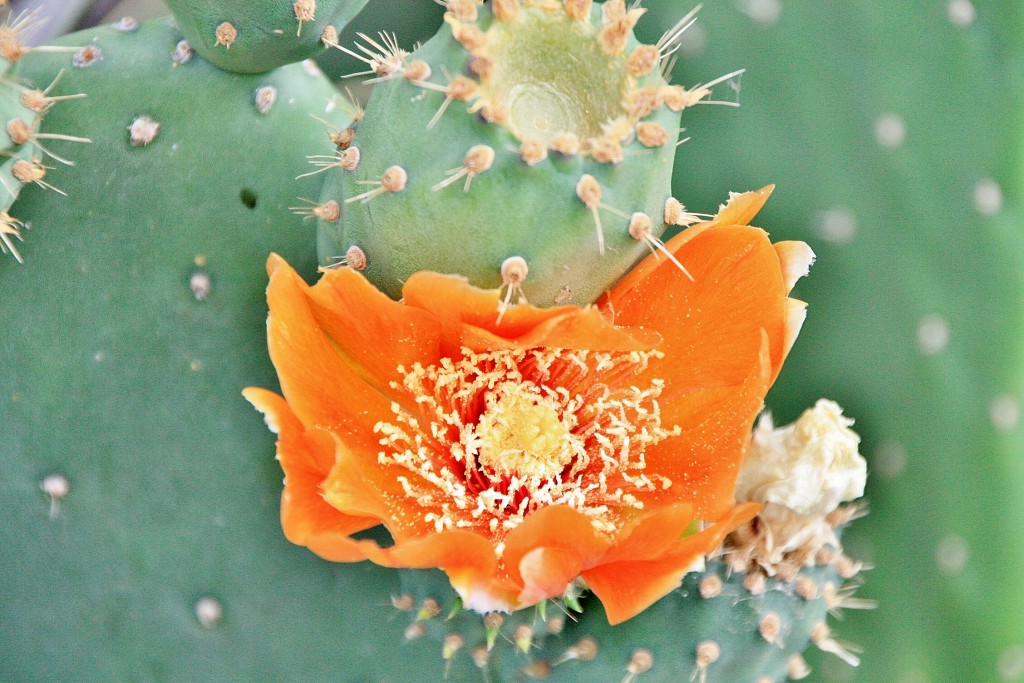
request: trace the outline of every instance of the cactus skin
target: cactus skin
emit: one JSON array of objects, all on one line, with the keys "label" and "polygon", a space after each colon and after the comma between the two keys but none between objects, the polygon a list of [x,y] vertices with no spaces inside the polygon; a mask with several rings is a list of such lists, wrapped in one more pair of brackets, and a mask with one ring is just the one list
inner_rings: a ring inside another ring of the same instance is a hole
[{"label": "cactus skin", "polygon": [[[405,610],[406,640],[430,642],[444,664],[438,662],[436,653],[431,679],[425,662],[423,680],[440,680],[446,671],[449,680],[472,681],[481,679],[504,683],[542,678],[554,683],[619,682],[633,666],[639,683],[673,683],[693,678],[703,683],[774,682],[789,681],[789,673],[796,673],[800,654],[811,644],[811,633],[828,618],[828,612],[836,606],[829,596],[844,582],[834,564],[803,568],[792,580],[771,579],[755,596],[744,585],[745,574],[731,570],[727,564],[714,560],[702,571],[688,573],[681,587],[653,605],[638,618],[610,627],[599,601],[583,596],[579,613],[564,603],[547,603],[544,609],[531,608],[500,617],[498,626],[488,630],[482,615],[458,609],[457,597],[440,571],[402,571],[401,592],[393,603]],[[701,666],[697,656],[701,643],[713,643],[719,656]],[[779,618],[778,637],[762,635],[761,624],[769,613]],[[720,593],[702,598],[701,587],[707,580],[720,582]],[[581,657],[581,649],[586,640],[596,644],[595,651]],[[652,665],[643,667],[640,651],[650,652]],[[817,590],[805,599],[797,594],[806,586]],[[829,648],[828,637],[821,638],[822,646]],[[458,648],[451,648],[453,635]]]},{"label": "cactus skin", "polygon": [[39,88],[25,86],[12,77],[14,66],[30,50],[22,44],[24,30],[32,26],[32,17],[9,19],[0,27],[0,33],[4,36],[0,49],[0,77],[3,81],[0,97],[0,151],[5,159],[0,166],[0,256],[7,254],[19,262],[23,262],[17,243],[24,239],[24,231],[29,225],[7,213],[25,185],[32,183],[43,185],[49,163],[73,165],[72,161],[55,155],[48,149],[53,137],[58,136],[70,142],[89,142],[89,140],[68,135],[68,131],[41,133],[42,122],[49,112],[65,100],[79,98],[81,94],[61,94],[63,90],[56,90],[59,78]]},{"label": "cactus skin", "polygon": [[[330,566],[282,538],[279,523],[280,472],[272,459],[273,437],[239,394],[243,386],[275,382],[265,347],[265,257],[274,249],[311,275],[314,271],[313,224],[288,211],[297,196],[317,197],[319,179],[291,180],[305,169],[303,153],[329,143],[311,112],[346,126],[342,110],[324,113],[334,88],[297,65],[266,76],[246,77],[218,72],[198,56],[175,68],[170,59],[180,35],[162,20],[130,34],[97,28],[60,40],[65,45],[99,44],[105,58],[87,69],[67,68],[59,92],[88,92],[88,97],[55,107],[44,120],[51,130],[89,135],[92,146],[53,142],[53,150],[78,162],[47,177],[69,197],[29,186],[12,210],[36,226],[21,246],[25,264],[0,259],[0,486],[0,567],[4,585],[0,609],[0,679],[7,681],[91,680],[300,680],[377,677],[380,665],[368,633],[400,642],[401,627],[388,621],[384,606],[398,579],[384,571]],[[16,76],[45,87],[73,55],[33,53],[23,60]],[[127,127],[142,112],[162,123],[157,137],[147,146],[131,147]],[[71,488],[49,519],[50,503],[39,484],[52,474],[64,475]],[[193,606],[205,595],[224,605],[220,624],[208,629],[198,623]],[[278,101],[266,115],[257,112],[253,92],[266,84],[278,88]],[[205,301],[196,300],[191,279],[197,270],[209,274],[211,287]],[[388,662],[406,680],[415,680],[415,655],[410,663]],[[242,202],[245,188],[257,199],[254,209]]]},{"label": "cactus skin", "polygon": [[[227,0],[168,0],[167,4],[174,14],[184,36],[202,56],[222,69],[240,73],[260,73],[317,55],[331,42],[335,41],[345,26],[365,5],[368,0]],[[300,22],[299,16],[310,17]]]},{"label": "cactus skin", "polygon": [[[675,190],[698,207],[713,206],[721,187],[771,177],[779,186],[763,216],[776,238],[807,240],[820,257],[811,277],[796,290],[809,304],[808,320],[768,403],[785,420],[820,395],[832,396],[858,419],[871,474],[867,495],[872,512],[845,536],[847,547],[874,565],[861,594],[880,603],[875,613],[850,615],[841,626],[842,637],[865,647],[856,681],[1020,681],[1024,649],[1024,536],[1021,532],[1024,432],[1013,408],[1024,404],[1024,241],[1021,231],[1021,73],[1024,20],[1020,4],[986,0],[899,4],[873,0],[855,5],[784,3],[776,23],[758,24],[729,5],[707,5],[700,15],[708,39],[706,51],[681,63],[677,77],[690,80],[724,59],[750,69],[739,112],[726,118],[695,111],[692,127],[702,132],[680,151],[680,166],[692,159],[705,163],[702,179],[676,174]],[[652,36],[674,21],[674,1],[648,2]],[[875,138],[886,113],[905,123],[905,137]],[[809,681],[849,680],[825,659]]]},{"label": "cactus skin", "polygon": [[[20,169],[25,163],[42,162],[42,152],[27,142],[15,142],[7,130],[1,130],[0,135],[0,143],[4,154],[9,156],[0,166],[0,248],[0,259],[7,260],[4,254],[22,263],[18,242],[24,239],[23,232],[25,225],[18,219],[7,213],[25,184],[15,176],[14,171],[17,163]],[[26,122],[34,134],[38,130],[37,115],[21,103],[21,95],[29,89],[14,83],[0,91],[0,119],[4,122]]]},{"label": "cactus skin", "polygon": [[[665,143],[648,148],[636,140],[623,145],[624,157],[619,163],[602,163],[590,154],[563,155],[551,149],[531,168],[520,155],[521,139],[505,125],[484,121],[509,119],[506,108],[484,89],[470,108],[487,107],[471,114],[466,103],[453,100],[431,129],[429,124],[446,101],[446,94],[433,89],[445,85],[443,72],[456,78],[469,72],[470,54],[452,33],[477,25],[490,36],[500,31],[519,31],[532,37],[544,33],[552,48],[534,61],[567,59],[559,46],[565,35],[592,34],[585,40],[593,53],[600,53],[598,33],[602,9],[595,5],[590,23],[569,21],[561,7],[542,9],[522,3],[517,20],[495,19],[488,6],[480,6],[478,22],[453,20],[453,13],[435,37],[403,61],[403,70],[375,87],[352,144],[362,154],[356,170],[332,169],[321,200],[346,201],[342,222],[320,225],[319,255],[325,266],[356,244],[367,256],[366,276],[389,295],[399,298],[401,283],[413,271],[425,269],[464,274],[475,285],[492,289],[503,285],[501,265],[510,256],[524,257],[530,270],[521,290],[532,304],[591,303],[652,247],[629,235],[630,214],[641,211],[651,218],[654,238],[661,234],[680,114],[663,105],[643,119],[668,133]],[[466,154],[482,144],[494,152],[493,166],[472,176],[470,190],[464,191],[464,175],[449,187],[438,186],[465,165]],[[576,194],[582,176],[591,175],[601,186],[603,205],[623,214],[599,208],[606,253],[601,254],[594,215]],[[623,87],[622,94],[598,96],[601,104],[624,96],[633,89],[659,89],[664,83],[657,68],[626,86],[616,85],[618,77],[594,83],[604,89]],[[395,165],[405,170],[408,180],[401,191],[383,193],[364,202],[355,198],[380,185],[383,173]],[[431,78],[417,81],[411,66],[422,61],[430,66]],[[510,118],[526,139],[543,140],[522,125],[523,116]],[[605,140],[616,137],[583,131],[578,137],[586,148],[589,135]],[[496,54],[497,40],[489,36],[483,54]],[[638,43],[631,37],[621,55],[630,55]],[[611,63],[625,75],[624,56]],[[493,58],[495,73],[505,63]],[[605,73],[605,67],[593,65],[592,72]]]}]

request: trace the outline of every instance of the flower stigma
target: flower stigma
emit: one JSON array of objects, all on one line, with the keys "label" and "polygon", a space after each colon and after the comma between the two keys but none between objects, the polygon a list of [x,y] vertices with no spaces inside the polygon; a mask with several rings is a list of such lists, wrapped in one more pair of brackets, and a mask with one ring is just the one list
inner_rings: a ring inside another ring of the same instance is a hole
[{"label": "flower stigma", "polygon": [[573,435],[560,418],[560,406],[556,400],[543,396],[539,387],[531,383],[518,384],[513,382],[506,382],[486,394],[487,409],[480,417],[476,431],[479,436],[478,463],[504,476],[524,476],[550,478],[558,476],[583,448],[581,441]]}]

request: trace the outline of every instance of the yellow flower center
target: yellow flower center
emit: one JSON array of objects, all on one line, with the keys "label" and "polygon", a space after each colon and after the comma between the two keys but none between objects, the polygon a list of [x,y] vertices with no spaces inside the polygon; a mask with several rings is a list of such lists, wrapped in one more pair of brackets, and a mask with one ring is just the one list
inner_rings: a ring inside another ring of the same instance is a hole
[{"label": "yellow flower center", "polygon": [[560,474],[573,459],[576,441],[560,417],[559,405],[553,400],[542,396],[534,385],[505,382],[487,396],[487,408],[479,419],[475,430],[480,442],[477,461],[501,475],[551,478]]}]

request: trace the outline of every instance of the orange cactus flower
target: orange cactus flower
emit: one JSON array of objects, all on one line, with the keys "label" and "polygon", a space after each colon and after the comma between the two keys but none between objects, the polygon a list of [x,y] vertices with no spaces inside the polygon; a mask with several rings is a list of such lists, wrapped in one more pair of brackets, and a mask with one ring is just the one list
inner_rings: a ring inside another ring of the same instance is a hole
[{"label": "orange cactus flower", "polygon": [[[353,269],[331,270],[311,288],[279,257],[270,257],[268,339],[284,397],[253,387],[244,392],[279,436],[277,451],[285,476],[281,515],[286,537],[330,561],[371,560],[387,567],[443,568],[466,607],[482,612],[518,609],[560,596],[579,578],[602,602],[612,624],[629,619],[677,586],[685,573],[720,544],[725,534],[756,514],[756,506],[734,504],[733,489],[755,416],[803,321],[804,304],[787,298],[794,281],[807,270],[813,255],[802,242],[771,244],[763,230],[747,226],[772,189],[734,196],[713,220],[691,227],[666,244],[693,276],[693,281],[660,255],[647,258],[595,306],[540,309],[524,304],[511,307],[499,319],[500,291],[476,289],[458,277],[420,271],[406,281],[401,303],[388,299]],[[391,548],[352,538],[354,533],[383,524],[395,541]]]}]

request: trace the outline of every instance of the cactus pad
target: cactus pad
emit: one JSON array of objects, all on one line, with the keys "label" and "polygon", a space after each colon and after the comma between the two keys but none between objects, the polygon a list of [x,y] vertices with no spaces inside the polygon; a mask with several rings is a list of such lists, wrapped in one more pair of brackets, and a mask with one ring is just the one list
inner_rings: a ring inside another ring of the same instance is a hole
[{"label": "cactus pad", "polygon": [[434,38],[410,55],[383,34],[377,39],[365,37],[364,57],[377,82],[363,118],[336,157],[321,163],[332,167],[323,198],[345,203],[341,222],[321,225],[320,257],[326,266],[356,246],[365,256],[366,276],[388,294],[398,298],[402,282],[415,270],[428,269],[463,274],[479,287],[518,286],[515,296],[540,306],[592,302],[618,280],[633,263],[658,246],[667,220],[680,225],[695,219],[670,198],[669,183],[682,109],[710,95],[710,84],[689,89],[667,85],[661,72],[682,26],[674,27],[658,44],[640,45],[631,34],[642,10],[627,10],[620,0],[591,8],[591,3],[525,2],[449,3],[445,25]]},{"label": "cactus pad", "polygon": [[220,68],[238,73],[258,73],[314,56],[327,46],[335,43],[344,27],[365,5],[368,0],[238,0],[168,0],[168,5],[174,13],[181,31],[198,52]]},{"label": "cactus pad", "polygon": [[[0,609],[0,680],[239,680],[324,678],[341,661],[359,658],[338,653],[338,642],[348,642],[352,653],[367,651],[362,613],[381,614],[373,629],[402,636],[380,610],[390,591],[389,577],[368,571],[338,572],[282,539],[277,518],[280,474],[272,460],[272,437],[239,394],[244,385],[274,381],[265,350],[264,258],[273,249],[312,274],[314,225],[287,208],[319,193],[318,179],[292,180],[304,170],[303,151],[329,142],[312,113],[343,127],[349,120],[340,107],[328,111],[336,93],[327,81],[298,65],[257,77],[220,72],[197,55],[181,60],[181,35],[164,20],[125,34],[109,27],[62,38],[69,53],[31,53],[20,62],[16,77],[44,89],[63,68],[65,75],[51,94],[88,92],[88,97],[54,106],[40,130],[78,133],[96,140],[90,145],[48,140],[54,151],[78,163],[54,169],[46,179],[69,196],[36,186],[26,187],[12,211],[35,226],[21,246],[24,266],[7,257],[0,260],[0,367],[0,515],[0,570],[6,578]],[[88,45],[104,56],[86,69],[73,66],[74,55]],[[277,100],[262,114],[256,93],[272,88]],[[380,663],[369,660],[351,673],[369,676]],[[353,606],[350,595],[366,595]]]}]

